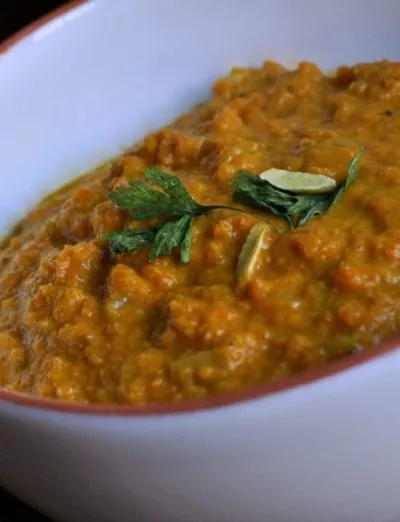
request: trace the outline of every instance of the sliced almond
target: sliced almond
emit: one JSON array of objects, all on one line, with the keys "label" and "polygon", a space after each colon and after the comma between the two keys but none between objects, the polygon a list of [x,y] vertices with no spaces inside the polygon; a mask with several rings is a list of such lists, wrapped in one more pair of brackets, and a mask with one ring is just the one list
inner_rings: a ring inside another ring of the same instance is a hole
[{"label": "sliced almond", "polygon": [[264,238],[269,227],[264,223],[258,223],[252,227],[241,250],[238,260],[237,269],[237,276],[240,281],[246,281],[250,279],[254,272],[259,256],[261,252]]},{"label": "sliced almond", "polygon": [[267,181],[274,186],[280,189],[300,194],[324,193],[328,193],[334,191],[336,187],[336,181],[332,178],[328,176],[303,172],[290,171],[273,168],[260,173],[260,179]]}]

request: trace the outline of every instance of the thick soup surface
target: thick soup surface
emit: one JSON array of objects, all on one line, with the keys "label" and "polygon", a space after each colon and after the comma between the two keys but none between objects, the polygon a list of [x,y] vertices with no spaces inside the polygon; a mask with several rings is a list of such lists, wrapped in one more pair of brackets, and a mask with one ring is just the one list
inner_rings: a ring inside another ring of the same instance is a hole
[{"label": "thick soup surface", "polygon": [[[327,77],[312,63],[303,63],[293,72],[275,63],[267,62],[258,70],[236,69],[216,83],[212,99],[146,139],[124,155],[47,198],[22,221],[0,251],[0,387],[76,402],[139,404],[205,396],[274,380],[310,369],[367,348],[400,331],[400,63],[382,62],[340,68],[334,76]],[[178,251],[150,262],[148,246],[126,254],[112,254],[103,234],[135,226],[128,213],[113,206],[108,193],[130,180],[142,179],[145,166],[156,165],[180,178],[194,198],[201,203],[231,204],[232,181],[241,168],[258,174],[270,167],[330,175],[339,181],[345,178],[349,162],[360,147],[365,147],[357,179],[332,210],[291,231],[280,218],[264,215],[284,230],[279,234],[271,227],[265,235],[260,256],[251,279],[245,284],[238,284],[236,267],[240,250],[257,217],[221,210],[195,219],[191,263],[181,264]]]}]

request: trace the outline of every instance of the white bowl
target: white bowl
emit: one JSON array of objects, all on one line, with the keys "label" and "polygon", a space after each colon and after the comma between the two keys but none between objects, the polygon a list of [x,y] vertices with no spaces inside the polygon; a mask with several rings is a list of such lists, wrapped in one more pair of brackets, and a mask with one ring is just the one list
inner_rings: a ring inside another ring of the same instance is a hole
[{"label": "white bowl", "polygon": [[[400,394],[400,340],[393,340],[374,350],[289,381],[200,402],[147,408],[81,407],[0,391],[0,484],[55,519],[63,521],[134,522],[398,522],[400,518],[400,419],[398,406]],[[260,64],[267,57],[290,64],[302,59],[314,60],[327,70],[342,63],[399,57],[399,0],[350,0],[344,1],[318,0],[105,0],[73,3],[56,16],[2,45],[0,61],[0,169],[2,180],[0,195],[0,233],[4,233],[46,192],[120,151],[144,134],[174,117],[208,95],[210,83],[234,65]]]}]

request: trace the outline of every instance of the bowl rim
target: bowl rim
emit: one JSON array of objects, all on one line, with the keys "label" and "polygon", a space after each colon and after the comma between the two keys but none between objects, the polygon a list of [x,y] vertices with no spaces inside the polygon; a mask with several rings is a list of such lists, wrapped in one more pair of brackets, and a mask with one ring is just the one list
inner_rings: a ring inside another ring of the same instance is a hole
[{"label": "bowl rim", "polygon": [[[97,404],[73,403],[56,399],[42,398],[24,393],[10,391],[0,387],[0,401],[15,405],[28,407],[38,410],[45,410],[57,413],[82,414],[88,414],[100,416],[120,416],[129,417],[162,416],[174,414],[189,414],[201,411],[210,411],[217,408],[239,405],[247,402],[263,399],[286,392],[336,376],[342,375],[347,371],[366,364],[391,353],[400,347],[400,335],[384,340],[377,345],[362,352],[345,357],[316,369],[306,371],[295,376],[281,379],[276,381],[236,391],[229,392],[203,398],[191,399],[168,403],[154,403],[142,406],[137,405]],[[35,31],[55,19],[80,6],[94,0],[69,0],[67,3],[53,10],[19,30],[0,43],[0,56],[8,51],[15,45]]]},{"label": "bowl rim", "polygon": [[80,6],[93,0],[69,0],[64,4],[51,10],[45,14],[39,17],[15,32],[2,41],[0,39],[0,56],[8,51],[12,47],[17,44],[23,39],[43,26],[47,24],[55,19]]}]

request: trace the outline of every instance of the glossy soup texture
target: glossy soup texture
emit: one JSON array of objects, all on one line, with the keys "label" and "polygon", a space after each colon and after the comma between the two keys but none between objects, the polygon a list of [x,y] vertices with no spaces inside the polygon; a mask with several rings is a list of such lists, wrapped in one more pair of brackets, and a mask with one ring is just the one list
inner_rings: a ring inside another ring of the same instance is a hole
[{"label": "glossy soup texture", "polygon": [[[339,68],[334,76],[325,76],[315,64],[302,62],[294,72],[268,61],[259,69],[236,69],[215,83],[213,97],[165,128],[151,134],[125,154],[45,199],[22,221],[0,250],[0,387],[81,403],[144,403],[206,396],[284,378],[363,350],[400,331],[400,64],[385,61]],[[270,219],[285,230],[279,235],[272,227],[264,237],[263,249],[252,278],[244,285],[237,282],[236,269],[239,252],[256,218],[223,210],[195,219],[191,263],[182,266],[178,252],[149,262],[147,246],[130,254],[112,255],[103,234],[133,226],[128,214],[114,207],[107,194],[129,180],[142,179],[145,166],[156,165],[180,177],[194,198],[202,203],[230,203],[233,177],[242,168],[257,174],[270,167],[326,174],[343,181],[350,160],[361,146],[365,147],[356,181],[332,210],[291,231],[278,217]]]}]

